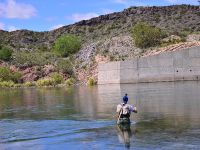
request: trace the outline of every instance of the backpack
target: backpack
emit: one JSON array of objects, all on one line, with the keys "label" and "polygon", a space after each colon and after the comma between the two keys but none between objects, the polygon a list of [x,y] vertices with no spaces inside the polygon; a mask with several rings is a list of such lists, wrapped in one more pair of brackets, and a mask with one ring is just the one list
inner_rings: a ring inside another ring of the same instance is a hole
[{"label": "backpack", "polygon": [[128,105],[124,104],[121,104],[122,108],[121,107],[122,111],[122,114],[125,115],[130,115],[130,113]]}]

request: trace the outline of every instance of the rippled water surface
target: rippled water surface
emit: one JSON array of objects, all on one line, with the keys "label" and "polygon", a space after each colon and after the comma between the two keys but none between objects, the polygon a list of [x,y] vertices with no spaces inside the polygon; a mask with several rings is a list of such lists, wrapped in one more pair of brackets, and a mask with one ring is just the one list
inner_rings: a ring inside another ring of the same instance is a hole
[{"label": "rippled water surface", "polygon": [[[200,149],[200,82],[167,82],[165,83],[135,84],[107,85],[98,86],[91,88],[84,87],[68,88],[37,88],[15,89],[0,89],[0,150],[29,150],[80,149],[112,149],[110,150],[123,149],[150,150],[191,150]],[[116,106],[120,101],[124,93],[129,93],[129,103],[137,106],[139,113],[131,116],[132,123],[130,127],[117,126],[115,122],[115,112]]]}]

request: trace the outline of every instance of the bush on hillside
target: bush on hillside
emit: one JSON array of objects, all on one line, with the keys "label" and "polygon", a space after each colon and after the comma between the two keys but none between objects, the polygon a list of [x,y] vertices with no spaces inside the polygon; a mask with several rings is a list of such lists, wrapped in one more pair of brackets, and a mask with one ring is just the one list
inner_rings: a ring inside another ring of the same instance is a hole
[{"label": "bush on hillside", "polygon": [[4,46],[0,46],[0,59],[5,61],[9,61],[11,58],[12,54],[12,50],[7,47]]},{"label": "bush on hillside", "polygon": [[62,77],[59,73],[55,72],[57,73],[53,73],[51,76],[51,77],[55,82],[57,84],[61,84],[62,83],[64,79],[63,80],[63,75]]},{"label": "bush on hillside", "polygon": [[33,82],[28,81],[24,83],[25,88],[26,87],[30,87],[35,86],[35,83]]},{"label": "bush on hillside", "polygon": [[137,46],[141,48],[146,48],[158,45],[159,44],[162,37],[162,33],[160,29],[155,27],[153,27],[145,23],[141,22],[139,23],[138,23],[133,27],[132,32],[132,37],[134,38],[136,46]]},{"label": "bush on hillside", "polygon": [[94,86],[96,83],[94,79],[95,78],[90,77],[88,80],[87,85],[90,86]]},{"label": "bush on hillside", "polygon": [[61,59],[63,60],[58,60],[56,64],[56,66],[59,72],[60,71],[64,73],[64,74],[68,74],[72,76],[73,74],[73,65],[69,60],[65,60]]},{"label": "bush on hillside", "polygon": [[71,77],[72,78],[67,79],[65,82],[66,86],[71,86],[75,84],[75,79]]},{"label": "bush on hillside", "polygon": [[1,81],[0,83],[0,87],[15,87],[15,83],[12,81]]},{"label": "bush on hillside", "polygon": [[19,83],[21,79],[22,76],[21,73],[17,72],[15,72],[11,70],[8,68],[4,67],[0,67],[0,79],[3,81],[12,81],[16,83]]},{"label": "bush on hillside", "polygon": [[50,52],[15,52],[13,55],[12,65],[13,63],[15,66],[22,67],[27,66],[25,67],[30,67],[35,65],[40,66],[46,65],[48,64],[52,64],[50,63],[55,62],[56,58],[55,54],[54,54]]},{"label": "bush on hillside", "polygon": [[51,78],[47,78],[43,79],[39,79],[36,83],[37,86],[55,86],[56,84],[55,80]]},{"label": "bush on hillside", "polygon": [[79,51],[81,47],[81,42],[79,38],[75,36],[71,35],[66,35],[64,36],[63,36],[57,39],[54,46],[55,52],[63,57],[67,57],[71,54],[73,54]]}]

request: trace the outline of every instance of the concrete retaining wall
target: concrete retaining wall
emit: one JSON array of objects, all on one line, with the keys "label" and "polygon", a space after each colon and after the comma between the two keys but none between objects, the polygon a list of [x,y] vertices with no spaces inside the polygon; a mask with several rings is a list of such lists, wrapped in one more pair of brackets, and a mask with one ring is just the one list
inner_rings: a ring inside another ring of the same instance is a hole
[{"label": "concrete retaining wall", "polygon": [[150,82],[167,81],[190,80],[200,80],[200,47],[195,47],[187,49],[180,50],[173,52],[164,52],[160,54],[152,56],[140,58],[130,61],[114,62],[99,64],[98,73],[98,84],[102,84],[123,83],[129,83]]}]

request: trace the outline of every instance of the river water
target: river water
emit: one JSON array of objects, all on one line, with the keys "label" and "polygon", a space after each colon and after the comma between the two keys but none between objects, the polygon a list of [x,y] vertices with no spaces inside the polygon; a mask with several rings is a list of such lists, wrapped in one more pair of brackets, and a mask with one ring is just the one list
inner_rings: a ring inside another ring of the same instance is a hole
[{"label": "river water", "polygon": [[[107,85],[92,87],[58,88],[33,88],[11,89],[0,89],[0,150],[42,150],[91,149],[109,149],[113,150],[120,149],[149,150],[188,150],[200,149],[200,82],[161,82],[163,83]],[[120,101],[125,92],[129,94],[129,103],[133,105],[137,106],[139,112],[131,116],[132,123],[130,127],[121,127],[116,125],[115,120],[115,114],[116,106]]]}]

